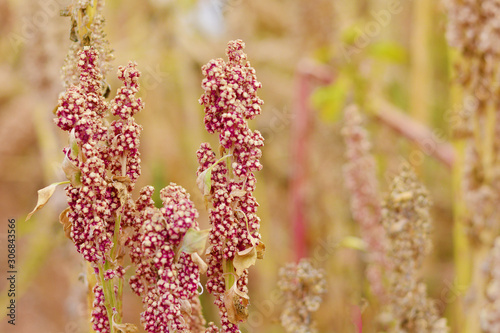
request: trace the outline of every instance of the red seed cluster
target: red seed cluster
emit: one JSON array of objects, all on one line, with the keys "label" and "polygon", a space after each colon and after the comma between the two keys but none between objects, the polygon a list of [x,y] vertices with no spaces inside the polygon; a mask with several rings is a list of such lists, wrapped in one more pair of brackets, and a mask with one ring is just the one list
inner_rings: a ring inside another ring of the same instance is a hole
[{"label": "red seed cluster", "polygon": [[[218,132],[221,149],[230,156],[214,165],[217,159],[216,155],[208,143],[203,143],[197,153],[199,164],[198,175],[211,167],[211,184],[209,198],[212,204],[209,214],[210,222],[213,226],[209,235],[210,251],[207,257],[208,268],[207,273],[208,278],[207,290],[216,297],[215,303],[220,308],[222,332],[239,332],[237,325],[229,322],[223,300],[224,291],[230,286],[225,286],[223,262],[233,260],[236,253],[255,245],[251,243],[260,240],[259,228],[260,220],[256,213],[258,204],[252,194],[255,188],[256,179],[253,172],[261,170],[262,166],[259,161],[264,140],[260,132],[249,129],[247,120],[252,119],[261,112],[262,100],[257,97],[256,90],[262,86],[256,79],[255,70],[251,67],[243,50],[245,44],[240,40],[229,42],[227,51],[228,63],[221,59],[213,60],[203,67],[202,71],[205,77],[201,85],[205,91],[199,101],[205,108],[205,124],[207,131],[211,133]],[[238,278],[238,289],[245,292],[248,280],[246,272]]]},{"label": "red seed cluster", "polygon": [[[67,216],[71,225],[71,237],[79,253],[97,269],[105,262],[112,249],[116,222],[123,211],[124,227],[127,223],[136,226],[137,215],[124,213],[132,212],[131,205],[123,188],[130,192],[140,174],[139,141],[141,127],[135,123],[133,116],[143,108],[142,101],[134,96],[138,91],[138,78],[140,74],[133,63],[119,68],[118,75],[124,86],[118,89],[116,97],[108,103],[102,95],[102,77],[98,64],[99,54],[93,47],[85,47],[78,55],[79,85],[69,87],[60,97],[55,122],[62,129],[70,133],[70,145],[64,149],[65,158],[63,168],[71,184],[66,187],[69,209]],[[96,332],[109,332],[109,323],[105,325],[101,322],[103,318],[107,321],[101,287],[95,286],[96,300],[94,305],[93,320]],[[104,281],[124,276],[124,268],[115,264],[112,268],[103,273]],[[105,118],[111,114],[119,118],[108,126]]]},{"label": "red seed cluster", "polygon": [[258,97],[256,92],[258,88],[261,88],[261,83],[256,79],[255,70],[246,59],[246,55],[243,51],[245,46],[244,42],[239,40],[229,42],[226,52],[229,60],[226,64],[222,59],[212,60],[202,68],[202,72],[205,77],[202,82],[202,87],[205,91],[200,100],[200,104],[205,105],[205,123],[207,131],[211,133],[222,131],[222,122],[221,118],[224,113],[234,108],[240,103],[243,108],[243,116],[247,119],[252,119],[261,112],[261,106],[264,102]]},{"label": "red seed cluster", "polygon": [[121,176],[128,176],[134,183],[140,175],[140,167],[139,138],[142,127],[135,123],[133,116],[138,112],[143,109],[143,104],[141,99],[134,96],[138,91],[138,79],[140,75],[135,63],[130,63],[126,66],[119,66],[118,78],[123,82],[124,86],[118,89],[116,96],[110,103],[111,113],[121,119],[112,122],[110,126],[110,134],[111,148],[109,152],[112,165],[111,167],[114,174]]},{"label": "red seed cluster", "polygon": [[78,86],[71,86],[67,90],[59,99],[59,105],[56,113],[57,117],[55,121],[56,125],[65,131],[69,131],[75,127],[77,139],[87,143],[91,138],[98,141],[102,139],[105,134],[105,128],[102,124],[102,116],[107,108],[107,104],[101,94],[101,86],[102,76],[97,65],[98,59],[98,53],[92,48],[86,47],[79,53],[78,68],[80,75],[80,81]]},{"label": "red seed cluster", "polygon": [[96,284],[93,289],[94,294],[94,298],[92,316],[91,323],[92,321],[93,330],[100,333],[106,333],[110,332],[109,320],[108,318],[106,309],[104,303],[104,295],[102,287]]},{"label": "red seed cluster", "polygon": [[128,240],[128,246],[137,246],[131,250],[131,259],[136,265],[136,271],[129,281],[132,290],[143,297],[145,309],[141,316],[141,320],[147,332],[168,332],[183,331],[187,329],[186,320],[183,316],[183,304],[190,304],[192,298],[196,296],[199,282],[199,269],[197,264],[192,260],[191,255],[183,252],[177,253],[182,246],[181,241],[189,228],[198,229],[198,213],[185,189],[175,184],[171,184],[160,191],[163,204],[161,209],[155,209],[151,198],[153,191],[153,187],[147,187],[142,190],[139,198],[135,204],[136,213],[128,214],[138,219],[128,218],[127,224],[136,227],[140,226],[137,233]]},{"label": "red seed cluster", "polygon": [[109,177],[108,171],[117,176],[129,176],[130,180],[129,187],[131,188],[140,173],[138,151],[140,126],[136,124],[132,116],[142,108],[141,99],[135,99],[134,95],[138,89],[137,80],[139,73],[133,63],[119,69],[119,76],[125,85],[118,90],[119,94],[111,103],[112,109],[125,118],[112,123],[109,129],[105,125],[104,117],[110,106],[101,95],[101,84],[102,78],[98,65],[98,52],[90,47],[86,47],[79,54],[78,68],[80,72],[80,80],[78,86],[72,86],[60,97],[55,122],[62,129],[70,132],[70,147],[65,148],[66,164],[71,166],[68,171],[75,177],[67,188],[70,211],[68,216],[72,225],[71,236],[78,250],[86,260],[97,264],[103,261],[107,252],[111,249],[116,210],[121,207],[118,192]]}]

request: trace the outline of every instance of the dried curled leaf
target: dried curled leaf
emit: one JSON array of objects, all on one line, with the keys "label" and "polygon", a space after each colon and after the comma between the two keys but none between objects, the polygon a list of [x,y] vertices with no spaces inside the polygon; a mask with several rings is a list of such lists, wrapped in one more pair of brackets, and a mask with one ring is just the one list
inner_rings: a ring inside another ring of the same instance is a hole
[{"label": "dried curled leaf", "polygon": [[80,152],[80,148],[76,139],[75,131],[74,127],[69,134],[69,138],[70,156],[73,158],[77,158]]},{"label": "dried curled leaf", "polygon": [[186,232],[179,246],[179,251],[178,249],[179,254],[182,252],[189,254],[197,253],[201,255],[205,249],[206,241],[210,231],[210,229],[198,230],[191,228],[189,228]]},{"label": "dried curled leaf", "polygon": [[257,254],[257,259],[262,259],[264,258],[265,250],[266,249],[265,245],[262,241],[258,240],[258,242],[255,246]]},{"label": "dried curled leaf", "polygon": [[228,157],[232,156],[231,154],[229,155],[224,156],[214,163],[208,168],[199,174],[196,181],[197,185],[201,192],[205,197],[209,196],[211,191],[211,179],[212,171],[213,167]]},{"label": "dried curled leaf", "polygon": [[192,307],[189,301],[185,299],[181,299],[179,300],[180,306],[180,310],[183,315],[191,316],[192,312]]},{"label": "dried curled leaf", "polygon": [[62,163],[62,169],[65,173],[66,177],[71,183],[74,187],[79,187],[82,185],[81,180],[81,170],[70,160],[68,156],[65,156],[65,157]]},{"label": "dried curled leaf", "polygon": [[27,215],[26,220],[26,221],[30,219],[33,214],[40,209],[44,207],[44,206],[49,200],[54,193],[57,186],[62,184],[66,184],[70,182],[66,181],[64,182],[54,183],[46,187],[39,190],[38,191],[38,200],[35,208]]},{"label": "dried curled leaf", "polygon": [[128,186],[131,182],[131,180],[129,176],[117,176],[115,175],[111,177],[113,181],[115,181],[123,183]]},{"label": "dried curled leaf", "polygon": [[248,317],[248,310],[249,298],[247,294],[238,290],[237,285],[236,279],[232,287],[224,293],[224,304],[226,308],[228,316],[229,321],[234,324],[238,325],[238,324],[246,321]]},{"label": "dried curled leaf", "polygon": [[128,186],[130,185],[131,181],[129,177],[127,176],[113,176],[112,179],[113,181],[112,186],[116,189],[118,193],[118,197],[120,201],[121,206],[123,206],[128,198],[129,198]]},{"label": "dried curled leaf", "polygon": [[258,256],[257,255],[257,251],[255,245],[244,250],[237,252],[233,260],[233,265],[235,269],[238,276],[242,275],[244,270],[255,264],[256,261]]},{"label": "dried curled leaf", "polygon": [[123,323],[117,324],[115,321],[115,317],[117,314],[115,309],[112,318],[112,322],[113,328],[115,328],[117,332],[126,333],[134,333],[138,332],[138,327],[137,329],[136,325],[129,323]]},{"label": "dried curled leaf", "polygon": [[229,194],[233,197],[242,197],[248,192],[242,189],[237,189],[235,190],[234,190]]},{"label": "dried curled leaf", "polygon": [[65,235],[68,239],[71,239],[70,232],[71,234],[71,229],[72,225],[68,217],[68,212],[69,214],[70,208],[68,207],[64,210],[63,210],[59,216],[59,222],[62,224]]},{"label": "dried curled leaf", "polygon": [[134,333],[138,332],[138,329],[136,325],[129,323],[127,323],[117,324],[113,322],[113,326],[116,330],[117,332],[126,333]]},{"label": "dried curled leaf", "polygon": [[198,253],[193,253],[192,255],[191,253],[191,257],[194,263],[195,263],[198,265],[200,272],[200,274],[205,274],[207,270],[208,266],[200,256]]},{"label": "dried curled leaf", "polygon": [[197,185],[201,192],[204,196],[208,196],[210,194],[211,188],[211,178],[212,166],[211,166],[199,174],[196,181]]}]

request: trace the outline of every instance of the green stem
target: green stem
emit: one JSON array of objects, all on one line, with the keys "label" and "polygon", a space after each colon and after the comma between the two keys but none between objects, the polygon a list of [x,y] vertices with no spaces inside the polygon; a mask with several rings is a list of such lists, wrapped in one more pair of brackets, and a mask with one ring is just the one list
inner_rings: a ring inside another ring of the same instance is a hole
[{"label": "green stem", "polygon": [[233,176],[232,161],[232,154],[231,154],[224,156],[227,158],[226,163],[227,165],[228,175],[232,180]]},{"label": "green stem", "polygon": [[118,248],[118,235],[120,230],[121,220],[121,214],[118,214],[116,218],[114,230],[113,241],[113,246],[111,252],[111,259],[114,260],[116,259],[116,252]]},{"label": "green stem", "polygon": [[233,261],[231,260],[224,260],[223,267],[225,283],[225,290],[228,291],[234,285],[235,281],[234,270]]},{"label": "green stem", "polygon": [[113,320],[113,299],[112,295],[114,292],[114,290],[110,290],[109,285],[109,281],[105,281],[104,276],[104,271],[108,269],[106,266],[110,266],[107,260],[103,268],[100,264],[99,267],[99,276],[102,288],[103,288],[104,300],[104,304],[106,309],[109,322],[110,329],[110,333],[114,333]]},{"label": "green stem", "polygon": [[121,323],[122,315],[122,309],[123,289],[124,279],[125,278],[121,277],[118,282],[118,289],[117,312],[117,322],[120,323]]},{"label": "green stem", "polygon": [[[458,289],[462,291],[467,290],[471,282],[472,259],[470,242],[467,235],[466,228],[466,211],[462,193],[463,159],[465,143],[462,139],[454,144],[457,158],[453,170],[453,180],[454,196],[453,213],[454,217],[453,232],[454,261]],[[476,321],[464,307],[464,295],[460,295],[458,302],[456,303],[455,316],[452,316],[455,320],[454,326],[461,332],[468,332],[467,330],[461,331],[464,327],[469,327],[471,323]],[[463,316],[464,313],[468,315]]]}]

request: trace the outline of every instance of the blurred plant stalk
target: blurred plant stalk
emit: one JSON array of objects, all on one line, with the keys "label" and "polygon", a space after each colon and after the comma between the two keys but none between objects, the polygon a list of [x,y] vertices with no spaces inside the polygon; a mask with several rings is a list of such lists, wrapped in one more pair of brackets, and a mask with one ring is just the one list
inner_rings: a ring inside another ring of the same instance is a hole
[{"label": "blurred plant stalk", "polygon": [[433,0],[420,0],[413,2],[412,34],[411,41],[411,64],[410,68],[411,72],[410,91],[410,113],[413,119],[428,126],[432,120],[431,117],[431,104],[432,98],[430,91],[432,84],[432,70],[429,52],[429,40],[431,25],[431,20],[433,16]]},{"label": "blurred plant stalk", "polygon": [[[500,231],[500,212],[497,207],[500,197],[500,176],[497,171],[500,166],[500,149],[497,138],[500,134],[499,118],[500,92],[498,83],[500,51],[497,46],[500,35],[496,27],[500,9],[496,1],[466,2],[455,0],[448,0],[447,4],[449,16],[447,35],[448,42],[456,51],[450,52],[454,78],[456,85],[454,97],[461,106],[459,112],[454,114],[452,127],[460,162],[454,173],[454,187],[460,194],[455,199],[455,243],[457,275],[459,282],[468,287],[468,291],[461,304],[465,316],[459,328],[468,333],[482,332],[480,316],[486,303],[486,275],[482,268],[487,259],[487,255]],[[470,252],[470,257],[464,254]]]}]

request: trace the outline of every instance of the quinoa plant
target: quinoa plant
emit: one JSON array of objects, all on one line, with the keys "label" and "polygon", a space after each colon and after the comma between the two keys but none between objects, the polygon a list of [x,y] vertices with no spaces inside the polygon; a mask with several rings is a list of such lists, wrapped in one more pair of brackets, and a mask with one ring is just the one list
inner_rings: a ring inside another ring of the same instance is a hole
[{"label": "quinoa plant", "polygon": [[[69,205],[59,216],[66,234],[96,276],[96,283],[92,288],[93,308],[91,312],[93,330],[97,332],[131,332],[137,329],[131,324],[123,323],[122,302],[126,270],[124,257],[129,256],[133,272],[128,282],[133,292],[142,298],[145,310],[141,314],[141,322],[147,332],[239,332],[238,325],[248,318],[248,268],[263,257],[264,248],[259,231],[260,220],[257,214],[258,203],[252,194],[256,185],[255,172],[263,168],[259,161],[264,140],[260,132],[249,129],[247,121],[260,114],[262,102],[255,93],[261,86],[243,51],[244,43],[240,40],[229,42],[227,52],[229,61],[213,60],[203,67],[204,80],[202,86],[205,91],[200,100],[205,109],[205,126],[210,133],[219,133],[220,145],[217,156],[208,143],[203,143],[197,153],[199,164],[197,182],[204,196],[212,229],[200,230],[198,222],[199,214],[185,189],[173,183],[160,191],[161,208],[156,208],[152,197],[155,189],[149,185],[140,189],[138,198],[134,200],[132,194],[141,172],[139,147],[142,127],[135,122],[134,115],[143,110],[145,104],[138,98],[140,73],[133,62],[118,68],[118,77],[123,83],[112,100],[107,101],[108,89],[103,75],[109,68],[108,48],[102,34],[102,1],[79,1],[63,13],[72,17],[71,38],[74,42],[64,66],[66,91],[60,95],[54,121],[57,126],[68,133],[69,143],[63,150],[62,168],[68,180],[50,185],[40,191],[37,205],[31,215],[46,204],[58,185],[64,185]],[[206,329],[199,299],[200,273],[208,275],[207,290],[214,295],[221,317],[221,329],[211,322]],[[207,238],[210,244],[206,251],[208,265],[202,259]]]},{"label": "quinoa plant", "polygon": [[486,333],[491,333],[500,331],[500,268],[498,265],[500,258],[500,237],[497,237],[493,247],[488,256],[484,270],[487,276],[487,282],[485,292],[485,302],[481,304],[480,323],[482,331]]},{"label": "quinoa plant", "polygon": [[351,193],[350,204],[353,217],[360,226],[361,234],[369,249],[368,267],[365,271],[370,285],[371,290],[382,302],[385,298],[385,288],[383,284],[383,272],[387,265],[384,248],[385,242],[385,233],[381,223],[381,206],[378,189],[378,181],[376,175],[376,165],[374,157],[370,154],[371,146],[367,132],[363,125],[364,118],[356,105],[348,105],[344,111],[345,122],[342,132],[346,146],[346,154],[347,162],[344,168],[346,186]]},{"label": "quinoa plant", "polygon": [[199,100],[205,109],[205,126],[208,133],[219,133],[219,155],[215,153],[208,143],[203,143],[197,153],[199,163],[198,174],[198,184],[208,204],[212,206],[209,212],[211,228],[207,253],[208,268],[207,273],[208,278],[207,287],[208,291],[215,296],[215,303],[219,308],[223,331],[238,332],[237,324],[248,316],[248,297],[247,293],[248,275],[248,267],[254,264],[257,259],[263,259],[264,247],[259,232],[260,220],[256,213],[258,204],[252,193],[255,189],[256,181],[254,172],[263,168],[259,161],[264,140],[260,132],[250,130],[247,121],[260,114],[263,101],[255,94],[261,83],[256,79],[255,71],[250,65],[243,50],[245,44],[240,40],[229,42],[227,51],[228,63],[220,59],[211,61],[202,68],[204,76],[202,86],[205,92]]},{"label": "quinoa plant", "polygon": [[436,306],[433,301],[427,298],[426,285],[420,281],[418,272],[422,265],[425,255],[429,253],[431,246],[430,238],[431,222],[429,211],[430,201],[427,190],[419,183],[413,170],[407,166],[403,166],[400,172],[394,179],[390,186],[390,191],[383,205],[382,214],[382,221],[387,237],[387,255],[392,265],[391,270],[387,273],[388,279],[389,309],[392,316],[391,332],[403,333],[415,333],[422,332],[443,333],[448,331],[446,319],[439,317]]},{"label": "quinoa plant", "polygon": [[278,283],[280,290],[283,294],[285,302],[283,311],[280,317],[281,323],[286,332],[293,333],[309,333],[316,332],[315,323],[312,318],[312,313],[318,310],[321,304],[323,295],[326,291],[326,284],[325,273],[323,270],[315,268],[312,264],[310,259],[302,258],[298,264],[290,263],[280,269],[280,279]]}]

